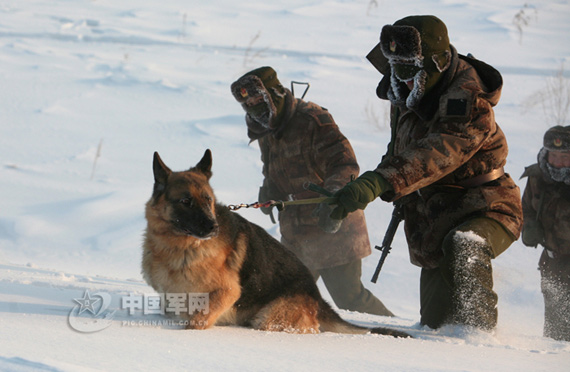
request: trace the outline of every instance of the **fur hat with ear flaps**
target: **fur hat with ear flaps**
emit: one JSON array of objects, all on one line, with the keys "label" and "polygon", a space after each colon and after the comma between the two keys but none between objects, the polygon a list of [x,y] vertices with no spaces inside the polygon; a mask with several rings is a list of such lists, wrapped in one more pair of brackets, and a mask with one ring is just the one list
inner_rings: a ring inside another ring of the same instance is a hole
[{"label": "fur hat with ear flaps", "polygon": [[[423,16],[409,16],[397,21],[392,25],[383,26],[380,37],[380,47],[383,54],[390,66],[391,80],[391,85],[387,96],[394,105],[405,106],[411,109],[417,108],[422,97],[437,83],[443,72],[449,68],[452,54],[446,27],[444,23],[435,16],[427,15]],[[415,85],[411,92],[405,82],[413,79]]]},{"label": "fur hat with ear flaps", "polygon": [[538,155],[538,163],[543,173],[547,178],[557,182],[563,182],[567,185],[570,185],[570,168],[555,168],[548,163],[548,153],[551,151],[555,151],[570,152],[570,126],[554,126],[545,133],[543,140],[543,146]]},{"label": "fur hat with ear flaps", "polygon": [[[275,70],[271,67],[266,66],[258,68],[247,73],[231,84],[231,91],[234,97],[242,106],[246,112],[246,123],[248,127],[248,134],[251,139],[257,139],[269,133],[274,133],[278,130],[280,125],[279,120],[284,108],[287,94],[285,89],[281,84],[277,77]],[[261,96],[262,100],[259,104],[249,107],[246,103],[249,97]]]},{"label": "fur hat with ear flaps", "polygon": [[543,141],[543,146],[550,151],[563,151],[570,152],[570,126],[566,126],[564,127],[559,125],[551,128],[545,133]]}]

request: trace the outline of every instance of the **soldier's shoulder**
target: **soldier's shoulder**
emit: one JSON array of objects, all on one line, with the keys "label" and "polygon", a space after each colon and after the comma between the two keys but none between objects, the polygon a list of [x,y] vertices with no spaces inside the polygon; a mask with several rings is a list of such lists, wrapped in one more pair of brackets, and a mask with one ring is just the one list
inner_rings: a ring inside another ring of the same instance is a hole
[{"label": "soldier's shoulder", "polygon": [[521,179],[527,177],[540,177],[542,176],[542,172],[538,163],[536,163],[526,167],[523,173],[520,178]]},{"label": "soldier's shoulder", "polygon": [[322,125],[335,124],[333,117],[327,109],[315,103],[308,101],[301,101],[299,105],[297,110],[301,115],[305,115],[311,117],[316,121],[318,125]]},{"label": "soldier's shoulder", "polygon": [[[468,122],[476,110],[478,105],[489,105],[493,106],[497,104],[498,96],[502,82],[500,74],[492,79],[488,77],[492,75],[491,73],[483,74],[479,71],[488,71],[480,66],[487,66],[489,70],[495,71],[492,67],[487,65],[483,62],[470,58],[460,56],[457,68],[452,79],[447,88],[440,97],[439,106],[439,114],[443,121]],[[492,91],[488,91],[487,84],[494,86]]]}]

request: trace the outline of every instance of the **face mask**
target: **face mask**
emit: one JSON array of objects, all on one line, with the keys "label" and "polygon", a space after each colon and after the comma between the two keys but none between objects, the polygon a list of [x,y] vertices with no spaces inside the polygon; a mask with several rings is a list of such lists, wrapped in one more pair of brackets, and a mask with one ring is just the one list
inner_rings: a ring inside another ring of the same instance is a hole
[{"label": "face mask", "polygon": [[389,100],[395,105],[400,106],[404,106],[410,109],[414,109],[418,107],[421,100],[425,93],[426,72],[423,69],[415,65],[399,63],[390,63],[391,69],[391,76],[390,80],[391,88],[387,94]]},{"label": "face mask", "polygon": [[543,147],[539,152],[537,157],[539,166],[544,174],[551,179],[556,182],[562,182],[566,184],[566,185],[570,185],[570,168],[568,167],[557,168],[548,163],[548,154],[549,152],[547,148]]},{"label": "face mask", "polygon": [[246,100],[242,102],[242,107],[249,117],[264,127],[264,128],[269,129],[270,113],[269,105],[266,101],[268,98],[266,92],[260,91],[255,95],[249,95]]},{"label": "face mask", "polygon": [[256,104],[252,106],[247,106],[247,104],[243,104],[244,109],[249,116],[264,127],[270,129],[269,123],[270,119],[270,111],[268,106],[266,102],[262,101],[262,102]]},{"label": "face mask", "polygon": [[394,69],[394,73],[395,75],[400,81],[405,82],[413,79],[417,73],[421,70],[420,67],[414,65],[408,64],[401,64],[397,63],[399,64],[393,64],[392,67]]},{"label": "face mask", "polygon": [[552,179],[553,180],[557,182],[562,182],[566,184],[566,185],[570,185],[570,168],[558,168],[554,167],[548,163],[546,163],[546,166],[550,175]]}]

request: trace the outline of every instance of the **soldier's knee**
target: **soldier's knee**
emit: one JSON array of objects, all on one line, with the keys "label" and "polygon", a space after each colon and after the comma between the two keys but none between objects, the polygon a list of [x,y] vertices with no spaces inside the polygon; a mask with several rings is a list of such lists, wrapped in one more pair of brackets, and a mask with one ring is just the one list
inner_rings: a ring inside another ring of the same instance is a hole
[{"label": "soldier's knee", "polygon": [[510,246],[515,239],[501,224],[494,220],[482,217],[469,220],[449,232],[444,239],[442,247],[444,256],[450,258],[459,258],[469,254],[482,254],[494,258],[496,257]]}]

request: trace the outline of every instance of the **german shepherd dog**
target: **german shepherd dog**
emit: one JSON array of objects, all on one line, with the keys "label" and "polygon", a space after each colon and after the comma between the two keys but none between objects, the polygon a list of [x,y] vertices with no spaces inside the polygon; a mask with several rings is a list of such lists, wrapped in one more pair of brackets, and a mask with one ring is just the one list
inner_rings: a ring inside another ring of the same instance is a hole
[{"label": "german shepherd dog", "polygon": [[207,311],[196,311],[192,313],[182,313],[190,329],[203,329],[218,325],[233,325],[246,326],[261,330],[297,333],[317,333],[325,331],[356,334],[374,333],[399,337],[411,337],[406,333],[385,328],[363,328],[344,321],[321,296],[312,276],[309,271],[296,256],[259,226],[250,222],[221,204],[217,204],[210,184],[212,157],[210,150],[206,150],[205,154],[196,166],[181,172],[173,172],[163,162],[158,154],[154,152],[153,169],[155,182],[152,196],[146,205],[145,215],[148,222],[143,245],[142,272],[147,283],[159,293],[207,293],[209,304]]}]

